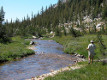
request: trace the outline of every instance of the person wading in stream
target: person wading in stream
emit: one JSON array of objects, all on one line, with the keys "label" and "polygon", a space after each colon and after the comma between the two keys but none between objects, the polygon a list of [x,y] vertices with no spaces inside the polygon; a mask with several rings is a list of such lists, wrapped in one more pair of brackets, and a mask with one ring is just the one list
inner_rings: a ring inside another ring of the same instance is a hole
[{"label": "person wading in stream", "polygon": [[93,59],[95,54],[94,49],[95,51],[96,47],[93,40],[89,41],[91,42],[88,46],[87,51],[88,49],[88,53],[89,65],[91,63],[92,64],[93,63]]}]

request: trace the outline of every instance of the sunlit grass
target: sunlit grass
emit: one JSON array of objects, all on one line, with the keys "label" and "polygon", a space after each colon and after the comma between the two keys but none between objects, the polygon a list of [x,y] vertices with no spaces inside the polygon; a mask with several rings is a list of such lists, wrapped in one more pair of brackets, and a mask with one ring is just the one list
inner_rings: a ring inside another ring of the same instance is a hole
[{"label": "sunlit grass", "polygon": [[[88,66],[83,67],[80,69],[74,70],[73,72],[73,70],[61,72],[62,73],[56,74],[56,75],[52,77],[50,76],[45,79],[46,80],[106,80],[107,78],[107,65],[102,65],[102,63],[100,62],[96,62],[90,65],[86,65]],[[87,63],[83,63],[81,64],[85,64]]]},{"label": "sunlit grass", "polygon": [[[64,47],[64,52],[69,54],[76,53],[84,55],[86,58],[88,55],[88,53],[86,49],[87,48],[89,43],[90,43],[90,40],[94,40],[95,42],[96,48],[95,52],[96,54],[95,58],[102,56],[102,55],[99,50],[100,50],[99,47],[99,45],[97,41],[96,43],[97,39],[97,35],[86,35],[82,36],[75,38],[71,36],[65,36],[59,37],[55,37],[52,39],[59,43],[63,45]],[[107,45],[107,40],[106,42],[107,38],[107,35],[103,35],[102,38],[104,42],[105,45]],[[107,49],[104,51],[107,52]]]},{"label": "sunlit grass", "polygon": [[[107,80],[107,64],[103,65],[102,62],[94,62],[94,63],[89,65],[88,66],[88,62],[81,62],[77,64],[83,65],[87,65],[87,66],[84,67],[80,69],[68,71],[63,72],[59,73],[56,75],[52,77],[50,77],[50,76],[45,79],[46,80]],[[85,35],[83,36],[79,36],[81,37],[74,38],[71,36],[69,36],[55,37],[52,39],[59,43],[63,45],[64,47],[64,52],[69,54],[76,53],[81,54],[85,56],[87,59],[88,53],[88,51],[86,49],[88,45],[90,42],[90,40],[94,40],[95,42],[96,48],[95,53],[96,51],[95,59],[102,58],[101,55],[102,57],[101,51],[100,53],[100,48],[98,42],[96,42],[97,40],[97,35]],[[102,35],[102,38],[104,42],[104,44],[107,48],[107,35]],[[107,49],[106,48],[105,53],[107,53]],[[106,54],[105,57],[107,56]]]},{"label": "sunlit grass", "polygon": [[14,37],[12,38],[12,42],[10,43],[4,44],[0,44],[0,62],[11,61],[15,59],[17,59],[30,55],[35,53],[35,52],[29,49],[27,49],[27,47],[29,43],[29,41],[25,41],[25,40],[18,36],[19,37]]}]

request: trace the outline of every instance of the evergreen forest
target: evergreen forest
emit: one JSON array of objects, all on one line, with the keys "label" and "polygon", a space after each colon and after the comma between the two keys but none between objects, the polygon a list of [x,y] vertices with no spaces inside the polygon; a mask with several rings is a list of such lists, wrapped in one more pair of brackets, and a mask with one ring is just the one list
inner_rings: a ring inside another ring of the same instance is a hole
[{"label": "evergreen forest", "polygon": [[[1,42],[6,41],[8,41],[8,37],[18,36],[16,35],[18,35],[23,37],[28,36],[34,35],[38,37],[47,36],[50,32],[54,32],[56,36],[61,36],[62,34],[66,35],[69,34],[73,34],[75,37],[81,35],[85,33],[87,33],[87,25],[88,27],[88,32],[91,33],[95,33],[96,31],[95,23],[99,21],[96,20],[100,20],[100,22],[103,22],[102,29],[99,31],[104,30],[102,32],[107,34],[107,30],[105,31],[106,26],[107,28],[107,22],[106,24],[107,18],[107,0],[66,0],[66,2],[61,1],[63,0],[58,0],[58,3],[50,6],[51,7],[45,7],[47,8],[42,7],[41,12],[38,12],[38,14],[32,14],[32,15],[31,19],[27,14],[27,17],[24,17],[21,22],[19,19],[17,19],[14,21],[11,20],[10,22],[6,21],[7,22],[3,22],[4,20],[5,14],[5,10],[4,12],[3,7],[1,7],[0,14],[0,40]],[[91,21],[91,22],[89,21],[85,22],[84,19],[86,17],[88,17]],[[82,29],[82,34],[80,34],[80,33]],[[78,29],[80,30],[77,30]]]}]

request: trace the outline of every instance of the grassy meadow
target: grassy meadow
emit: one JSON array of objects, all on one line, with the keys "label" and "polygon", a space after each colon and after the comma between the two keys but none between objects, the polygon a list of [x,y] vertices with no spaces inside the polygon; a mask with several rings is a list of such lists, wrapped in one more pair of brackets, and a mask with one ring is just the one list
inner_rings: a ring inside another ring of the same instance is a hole
[{"label": "grassy meadow", "polygon": [[[107,80],[107,64],[103,64],[102,62],[94,62],[93,64],[89,64],[88,66],[88,61],[84,62],[81,62],[77,64],[86,65],[85,67],[75,70],[66,71],[59,73],[52,77],[50,76],[45,79],[46,80]],[[95,42],[96,47],[95,54],[96,52],[95,59],[101,58],[99,59],[104,58],[106,57],[107,59],[107,55],[103,56],[102,55],[100,51],[101,48],[100,47],[98,42],[97,35],[85,35],[83,36],[82,36],[75,38],[71,36],[67,36],[57,37],[52,38],[52,39],[61,44],[64,46],[64,52],[69,54],[76,53],[84,55],[86,58],[87,60],[88,55],[88,51],[86,49],[88,45],[90,42],[90,40],[94,40]],[[102,35],[102,39],[105,46],[106,45],[107,48],[107,35]],[[105,53],[107,53],[107,49],[105,49]]]},{"label": "grassy meadow", "polygon": [[26,48],[29,46],[29,41],[26,41],[22,38],[18,36],[16,37],[12,37],[12,39],[11,43],[1,44],[0,42],[0,62],[3,63],[1,62],[11,61],[15,59],[20,59],[20,58],[36,53],[32,50]]},{"label": "grassy meadow", "polygon": [[[98,57],[101,58],[102,56],[101,52],[100,51],[100,47],[98,42],[97,35],[85,35],[83,36],[82,36],[75,38],[71,36],[67,36],[57,37],[52,38],[52,39],[61,44],[64,46],[64,52],[69,54],[76,53],[84,55],[86,58],[88,55],[88,51],[85,49],[87,48],[89,43],[90,43],[90,40],[94,40],[95,42],[96,48],[95,52],[96,54],[95,58],[97,59]],[[105,46],[107,45],[107,35],[102,35],[102,39]],[[107,49],[105,51],[107,54]]]}]

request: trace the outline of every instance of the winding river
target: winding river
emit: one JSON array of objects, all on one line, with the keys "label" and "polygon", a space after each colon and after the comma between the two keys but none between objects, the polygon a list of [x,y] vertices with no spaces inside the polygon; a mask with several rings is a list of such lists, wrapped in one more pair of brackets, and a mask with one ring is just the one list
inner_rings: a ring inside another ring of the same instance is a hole
[{"label": "winding river", "polygon": [[13,61],[13,62],[6,63],[0,66],[0,80],[23,80],[28,79],[33,77],[42,75],[43,74],[48,73],[52,70],[57,70],[64,67],[69,66],[70,66],[76,62],[73,61],[77,59],[73,56],[68,54],[65,54],[63,51],[63,46],[58,43],[54,42],[56,41],[50,40],[33,40],[38,44],[34,47],[36,47],[35,54],[17,61]]}]

